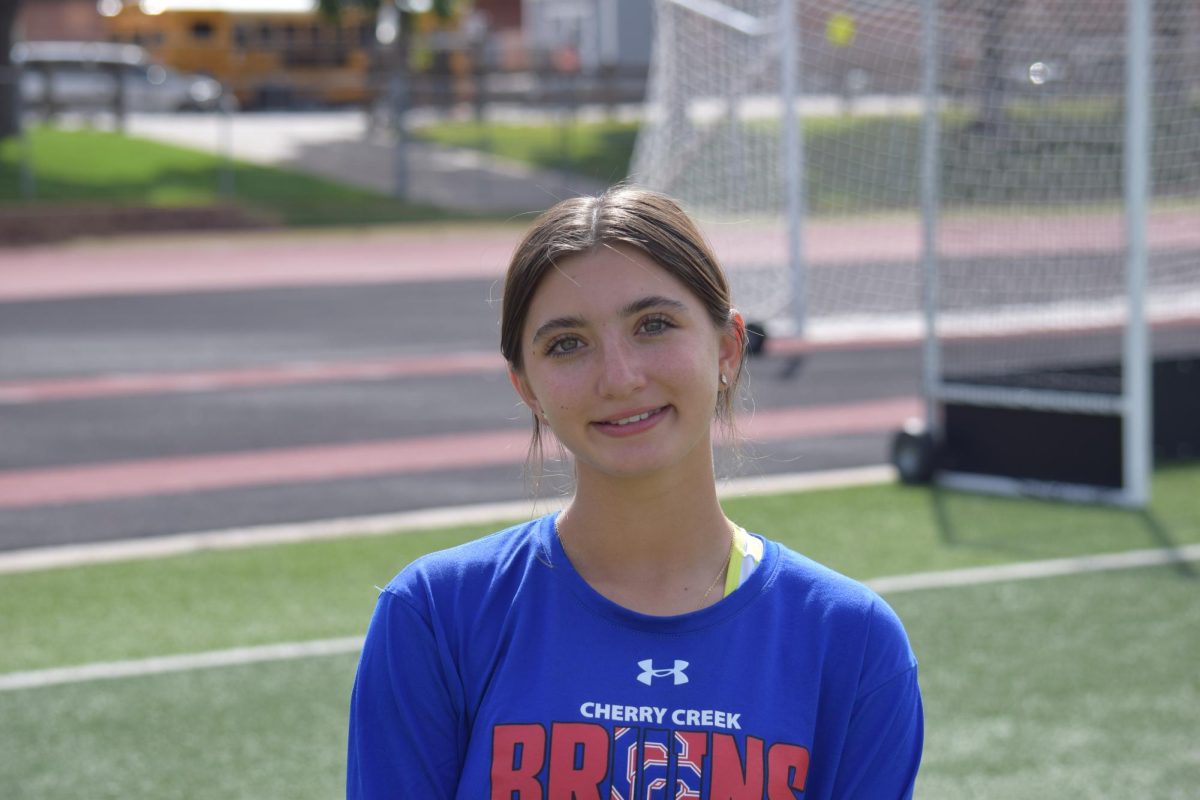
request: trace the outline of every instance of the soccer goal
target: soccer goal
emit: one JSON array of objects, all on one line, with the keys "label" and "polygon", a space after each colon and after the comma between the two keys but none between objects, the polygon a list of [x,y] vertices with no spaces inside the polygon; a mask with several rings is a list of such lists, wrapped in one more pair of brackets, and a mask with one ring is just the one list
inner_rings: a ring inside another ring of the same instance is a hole
[{"label": "soccer goal", "polygon": [[[739,308],[768,331],[768,343],[912,346],[922,350],[925,419],[897,434],[892,456],[904,478],[975,489],[1134,505],[1146,503],[1153,450],[1162,457],[1200,453],[1193,415],[1179,409],[1180,391],[1199,404],[1200,346],[1200,11],[1183,0],[1096,0],[1090,3],[969,0],[660,0],[645,120],[634,157],[634,179],[679,197],[698,219],[730,274]],[[1158,398],[1151,388],[1161,382],[1173,396]]]}]

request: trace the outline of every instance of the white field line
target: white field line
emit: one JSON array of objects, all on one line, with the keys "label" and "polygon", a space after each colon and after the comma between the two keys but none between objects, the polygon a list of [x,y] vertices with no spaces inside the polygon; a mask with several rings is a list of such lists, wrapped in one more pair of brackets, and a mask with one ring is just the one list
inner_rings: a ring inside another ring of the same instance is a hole
[{"label": "white field line", "polygon": [[[352,653],[357,652],[363,643],[360,637],[339,638],[230,649],[126,661],[102,662],[69,667],[0,674],[0,692],[30,689],[103,680],[154,675],[194,670]],[[995,566],[884,577],[867,581],[868,585],[882,594],[891,595],[907,592],[945,588],[959,588],[986,584],[1185,563],[1200,560],[1200,543],[1177,548],[1165,548],[1027,562]]]},{"label": "white field line", "polygon": [[865,581],[869,586],[881,594],[889,595],[919,590],[974,586],[984,584],[1076,575],[1086,573],[1171,565],[1200,560],[1200,543],[1178,547],[1149,549],[1116,553],[1090,555],[990,566],[882,577]]},{"label": "white field line", "polygon": [[122,678],[147,676],[209,668],[237,666],[258,663],[302,659],[313,657],[357,652],[362,646],[361,636],[249,647],[122,661],[98,662],[77,666],[0,674],[0,692]]},{"label": "white field line", "polygon": [[[74,566],[175,556],[211,550],[225,550],[357,536],[378,535],[461,525],[521,520],[560,508],[567,498],[558,501],[536,502],[532,500],[470,505],[375,516],[357,517],[303,523],[252,527],[85,544],[23,549],[0,553],[0,574],[28,572]],[[894,469],[888,465],[862,468],[735,479],[721,483],[721,496],[734,497],[884,483],[895,479]]]}]

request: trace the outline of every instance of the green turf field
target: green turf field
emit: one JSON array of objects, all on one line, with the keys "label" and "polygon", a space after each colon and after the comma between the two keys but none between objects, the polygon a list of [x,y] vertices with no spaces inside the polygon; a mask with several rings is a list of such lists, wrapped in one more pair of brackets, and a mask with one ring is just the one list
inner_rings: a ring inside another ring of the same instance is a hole
[{"label": "green turf field", "polygon": [[[927,744],[919,798],[1126,796],[1152,798],[1192,798],[1200,776],[1200,561],[1157,567],[887,594],[906,623],[919,658],[927,715]],[[347,697],[355,663],[351,653],[0,692],[0,797],[179,798],[336,797],[341,790]],[[342,539],[0,576],[0,676],[17,671],[271,643],[361,635],[380,585],[416,555],[483,533],[496,526]],[[726,501],[732,517],[859,578],[1200,543],[1200,464],[1158,471],[1153,508],[1145,513],[976,496],[887,485]]]}]

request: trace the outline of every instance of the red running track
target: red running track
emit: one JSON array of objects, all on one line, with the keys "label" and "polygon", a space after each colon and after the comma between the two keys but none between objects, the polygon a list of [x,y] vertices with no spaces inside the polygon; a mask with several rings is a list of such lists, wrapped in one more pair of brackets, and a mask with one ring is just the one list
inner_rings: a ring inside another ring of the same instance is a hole
[{"label": "red running track", "polygon": [[[521,463],[526,457],[529,433],[522,431],[497,431],[471,434],[435,436],[360,443],[277,449],[24,470],[0,471],[0,508],[20,508],[253,486],[274,485]],[[907,397],[838,405],[762,410],[742,421],[741,432],[751,441],[775,441],[805,436],[848,434],[898,429],[904,420],[922,413],[919,399]]]},{"label": "red running track", "polygon": [[[229,233],[218,236],[165,236],[0,250],[0,302],[77,296],[231,290],[268,287],[500,278],[526,223],[519,226],[450,226],[413,231],[382,228],[329,232]],[[1119,213],[1100,213],[948,217],[939,221],[939,248],[943,257],[1016,256],[1056,252],[1095,253],[1121,251],[1125,229]],[[920,221],[913,215],[847,220],[812,220],[804,233],[806,263],[819,267],[861,262],[916,262],[921,248]],[[781,258],[786,240],[778,226],[744,225],[709,225],[711,238],[720,256],[731,265]],[[1200,214],[1190,209],[1157,210],[1150,216],[1148,238],[1153,249],[1200,248]]]}]

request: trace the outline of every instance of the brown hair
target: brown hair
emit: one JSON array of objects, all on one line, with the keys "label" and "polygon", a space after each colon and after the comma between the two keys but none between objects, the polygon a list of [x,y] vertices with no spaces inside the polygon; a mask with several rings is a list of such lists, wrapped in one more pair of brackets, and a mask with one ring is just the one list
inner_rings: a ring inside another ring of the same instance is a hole
[{"label": "brown hair", "polygon": [[[681,282],[700,300],[717,330],[730,331],[733,311],[728,281],[699,230],[676,202],[661,193],[621,184],[596,197],[579,197],[562,201],[539,216],[515,250],[506,274],[501,312],[501,352],[516,372],[523,370],[522,335],[530,303],[545,274],[559,259],[618,244],[636,248]],[[717,420],[732,428],[734,400],[743,372],[741,359],[735,373],[719,393],[716,411]],[[541,424],[535,413],[531,453],[540,452]],[[737,333],[745,353],[745,332],[738,328]]]}]

